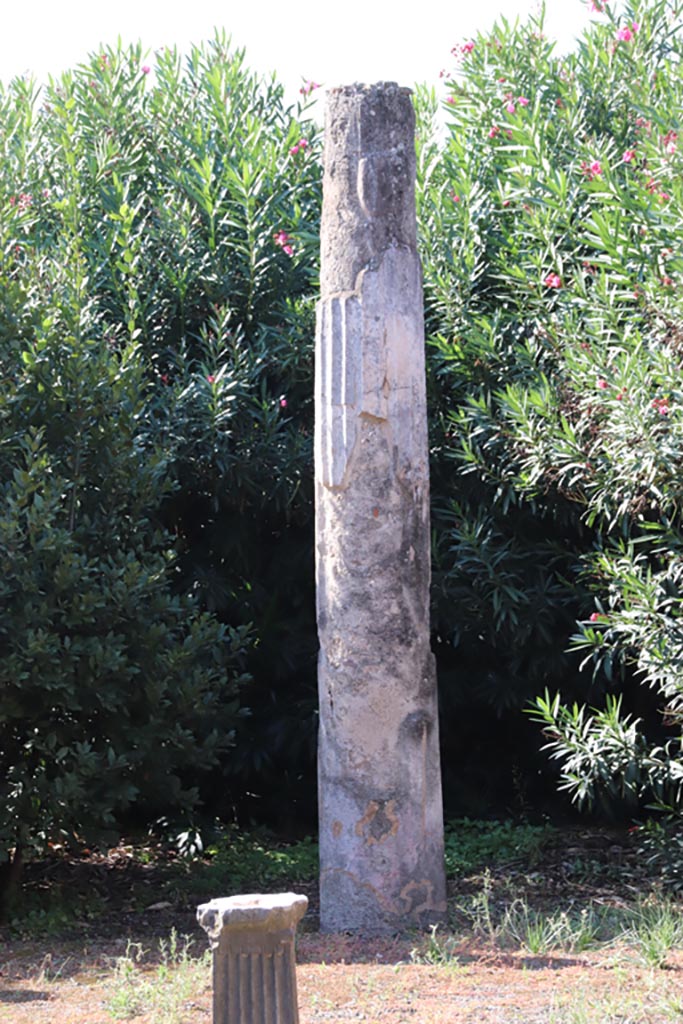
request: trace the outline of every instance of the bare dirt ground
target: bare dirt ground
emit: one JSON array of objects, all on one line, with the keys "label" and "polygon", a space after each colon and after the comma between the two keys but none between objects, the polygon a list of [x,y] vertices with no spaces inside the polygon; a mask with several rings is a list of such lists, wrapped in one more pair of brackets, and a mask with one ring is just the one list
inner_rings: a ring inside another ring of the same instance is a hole
[{"label": "bare dirt ground", "polygon": [[[450,930],[437,945],[422,935],[381,940],[342,935],[321,935],[317,930],[315,885],[293,885],[311,897],[311,911],[302,924],[297,947],[297,976],[301,1024],[374,1024],[657,1024],[683,1024],[683,951],[674,944],[657,967],[637,945],[622,941],[604,942],[578,953],[556,952],[534,955],[526,947],[509,948],[496,937],[458,929],[457,909],[481,891],[482,877],[452,882],[449,899],[454,909]],[[59,867],[73,882],[74,897],[84,882],[106,894],[96,917],[71,923],[56,936],[45,934],[48,922],[35,912],[27,923],[32,934],[20,940],[7,930],[0,932],[0,1023],[8,1024],[104,1024],[127,1019],[140,1024],[188,1024],[211,1020],[211,982],[204,935],[194,922],[194,906],[207,898],[186,893],[155,902],[155,872],[112,855],[104,858]],[[638,896],[641,884],[626,851],[610,836],[583,835],[583,874],[577,880],[567,868],[565,840],[540,871],[509,871],[491,876],[491,905],[522,895],[526,905],[549,908],[617,907]],[[194,939],[189,952],[164,965],[158,944],[173,929]],[[146,906],[127,904],[132,878],[147,896]],[[144,998],[132,999],[144,987]]]},{"label": "bare dirt ground", "polygon": [[[462,946],[457,966],[418,965],[410,962],[410,946],[397,942],[378,951],[376,942],[354,940],[351,948],[345,948],[346,937],[305,936],[299,942],[297,975],[301,1024],[339,1024],[350,1021],[427,1024],[561,1024],[608,1024],[667,1024],[683,1020],[683,956],[673,953],[666,971],[656,971],[634,962],[628,950],[570,956],[531,957],[523,954],[504,954],[474,945]],[[106,944],[64,948],[54,955],[14,948],[5,951],[3,972],[0,978],[0,1021],[10,1024],[109,1024],[116,1019],[132,1019],[141,1024],[153,1024],[165,1018],[157,1009],[122,1018],[113,1016],[110,1005],[115,989],[111,974],[112,961],[125,952],[125,942],[114,940]],[[183,1024],[211,1020],[210,976],[207,970],[195,989],[167,1019]]]}]

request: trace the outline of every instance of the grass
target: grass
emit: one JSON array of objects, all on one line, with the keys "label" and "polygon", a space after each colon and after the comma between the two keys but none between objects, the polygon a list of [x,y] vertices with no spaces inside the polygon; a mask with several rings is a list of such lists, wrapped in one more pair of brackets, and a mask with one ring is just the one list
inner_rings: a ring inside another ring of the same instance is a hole
[{"label": "grass", "polygon": [[557,1003],[550,1012],[548,1024],[651,1024],[655,1022],[663,1024],[680,1024],[683,1020],[683,1000],[675,990],[675,985],[670,987],[661,985],[657,975],[634,986],[627,977],[617,992],[598,996],[585,992],[573,992],[571,997]]},{"label": "grass", "polygon": [[627,912],[630,923],[624,932],[623,937],[634,946],[638,954],[646,965],[659,969],[667,967],[667,958],[672,951],[683,947],[683,913],[680,906],[676,905],[669,898],[659,901],[650,900],[642,902]]},{"label": "grass", "polygon": [[108,1014],[115,1020],[129,1020],[144,1013],[149,1015],[149,1024],[179,1024],[186,1019],[188,1002],[200,992],[208,990],[211,984],[210,974],[211,954],[207,949],[198,956],[191,955],[193,940],[186,935],[180,939],[174,929],[168,941],[159,941],[159,962],[153,970],[145,970],[145,952],[141,944],[129,942],[124,956],[117,958],[113,965],[110,983],[111,992],[107,1005]]},{"label": "grass", "polygon": [[580,953],[598,945],[600,933],[603,929],[602,916],[591,906],[578,911],[572,910],[557,910],[548,914],[530,909],[525,900],[517,898],[505,911],[500,927],[500,942],[536,956],[544,956],[551,952]]},{"label": "grass", "polygon": [[456,951],[457,941],[453,935],[445,935],[439,932],[439,926],[435,925],[431,927],[428,939],[423,947],[416,947],[411,951],[410,958],[412,963],[452,968],[459,967],[460,961]]}]

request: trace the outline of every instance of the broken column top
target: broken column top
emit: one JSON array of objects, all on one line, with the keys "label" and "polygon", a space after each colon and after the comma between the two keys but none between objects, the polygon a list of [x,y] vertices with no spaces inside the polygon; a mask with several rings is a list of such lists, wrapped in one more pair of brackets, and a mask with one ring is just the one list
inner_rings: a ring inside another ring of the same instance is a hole
[{"label": "broken column top", "polygon": [[293,928],[303,916],[308,906],[308,900],[306,896],[289,893],[277,894],[250,894],[214,899],[208,903],[200,905],[197,910],[197,920],[212,940],[217,940],[224,929],[252,929],[266,931],[278,931]]},{"label": "broken column top", "polygon": [[325,186],[323,203],[321,239],[321,291],[323,297],[356,288],[358,273],[373,264],[386,249],[394,247],[416,250],[415,191],[415,118],[409,89],[388,81],[371,85],[355,84],[333,88],[327,95],[324,153]]}]

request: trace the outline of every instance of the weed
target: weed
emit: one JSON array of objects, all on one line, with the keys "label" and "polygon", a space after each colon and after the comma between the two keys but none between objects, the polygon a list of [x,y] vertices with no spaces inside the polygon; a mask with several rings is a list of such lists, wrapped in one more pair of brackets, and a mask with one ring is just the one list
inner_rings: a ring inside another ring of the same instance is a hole
[{"label": "weed", "polygon": [[125,955],[117,958],[114,964],[112,984],[114,991],[108,1002],[107,1008],[112,1017],[116,1019],[130,1019],[144,1010],[144,983],[140,975],[140,966],[144,956],[143,947],[138,943],[128,941]]},{"label": "weed", "polygon": [[496,940],[497,928],[494,923],[491,898],[493,886],[491,874],[488,868],[484,873],[481,891],[472,896],[468,904],[459,906],[458,909],[468,921],[474,933],[482,936],[492,941]]},{"label": "weed", "polygon": [[640,956],[649,967],[664,968],[667,964],[668,953],[683,946],[683,914],[680,908],[668,900],[658,902],[650,901],[641,903],[629,912],[630,926],[623,936],[635,946]]},{"label": "weed", "polygon": [[592,908],[584,908],[579,914],[561,910],[548,915],[532,910],[524,900],[517,899],[506,909],[498,933],[500,942],[516,944],[533,955],[545,955],[550,952],[558,950],[565,952],[580,952],[597,944],[602,922]]},{"label": "weed", "polygon": [[210,988],[210,972],[211,954],[208,950],[198,958],[191,956],[192,939],[185,935],[180,944],[177,933],[173,930],[168,941],[161,941],[159,945],[160,962],[152,972],[146,974],[143,963],[145,952],[140,944],[129,943],[125,955],[117,959],[114,965],[113,990],[107,1005],[108,1011],[112,1017],[119,1020],[128,1019],[144,1013],[149,1015],[150,1024],[180,1024],[186,1013],[186,1003],[200,991]]},{"label": "weed", "polygon": [[61,977],[67,966],[71,962],[72,958],[68,956],[64,958],[58,967],[51,953],[46,953],[39,967],[36,980],[37,984],[52,983],[60,981]]},{"label": "weed", "polygon": [[683,997],[676,995],[670,995],[665,997],[662,1008],[664,1014],[667,1020],[678,1022],[683,1021]]},{"label": "weed", "polygon": [[459,959],[455,951],[456,941],[453,935],[441,935],[438,931],[439,925],[433,925],[430,929],[430,933],[425,948],[415,947],[410,954],[410,959],[412,963],[454,968],[459,966]]}]

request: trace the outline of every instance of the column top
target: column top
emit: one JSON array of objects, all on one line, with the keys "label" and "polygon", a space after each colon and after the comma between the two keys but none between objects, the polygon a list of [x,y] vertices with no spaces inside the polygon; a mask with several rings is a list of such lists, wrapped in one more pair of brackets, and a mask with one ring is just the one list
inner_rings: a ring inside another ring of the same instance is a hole
[{"label": "column top", "polygon": [[289,892],[274,894],[248,894],[214,899],[197,907],[197,921],[211,938],[217,938],[224,929],[249,929],[267,932],[293,928],[304,915],[308,906],[308,897]]},{"label": "column top", "polygon": [[328,94],[333,93],[335,94],[342,93],[349,95],[357,93],[369,94],[378,93],[398,93],[410,96],[412,93],[412,89],[400,85],[393,81],[381,81],[373,83],[366,83],[358,82],[330,87],[326,90]]}]

